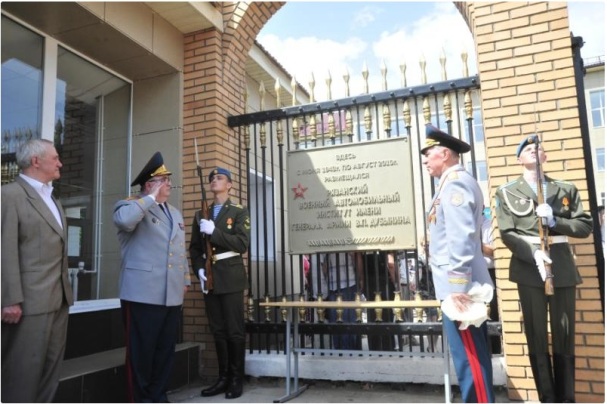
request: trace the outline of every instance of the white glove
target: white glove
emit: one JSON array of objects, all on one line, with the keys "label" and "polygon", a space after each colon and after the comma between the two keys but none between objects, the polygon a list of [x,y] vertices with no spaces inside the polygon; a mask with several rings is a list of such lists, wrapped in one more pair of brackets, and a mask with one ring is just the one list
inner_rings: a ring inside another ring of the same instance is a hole
[{"label": "white glove", "polygon": [[542,221],[543,225],[547,225],[550,227],[554,227],[555,223],[555,220],[553,216],[553,210],[550,205],[549,205],[545,203],[538,205],[536,209],[536,215],[541,218],[542,218]]},{"label": "white glove", "polygon": [[208,293],[208,289],[206,289],[206,284],[207,278],[205,275],[205,269],[202,268],[198,270],[198,274],[201,284],[201,289],[203,293],[204,294]]},{"label": "white glove", "polygon": [[542,250],[536,250],[534,253],[534,257],[536,265],[540,274],[542,281],[546,281],[546,272],[545,263],[551,264],[553,262],[552,261],[546,252]]},{"label": "white glove", "polygon": [[204,233],[211,236],[215,228],[214,222],[210,220],[205,219],[201,219],[199,225],[201,234],[202,233]]}]

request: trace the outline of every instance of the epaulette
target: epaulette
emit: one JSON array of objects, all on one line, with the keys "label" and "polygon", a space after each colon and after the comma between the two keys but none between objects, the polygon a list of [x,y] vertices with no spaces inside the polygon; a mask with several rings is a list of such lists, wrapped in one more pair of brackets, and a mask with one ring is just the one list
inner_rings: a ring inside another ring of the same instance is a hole
[{"label": "epaulette", "polygon": [[562,184],[571,186],[575,185],[572,182],[563,180],[553,180],[554,183]]},{"label": "epaulette", "polygon": [[511,181],[507,183],[502,185],[503,186],[498,187],[498,190],[505,188],[518,182],[518,180],[515,180]]},{"label": "epaulette", "polygon": [[448,175],[447,180],[451,181],[459,178],[457,171],[453,171]]},{"label": "epaulette", "polygon": [[139,197],[137,196],[129,196],[129,197],[125,199],[125,200],[129,201],[139,199]]}]

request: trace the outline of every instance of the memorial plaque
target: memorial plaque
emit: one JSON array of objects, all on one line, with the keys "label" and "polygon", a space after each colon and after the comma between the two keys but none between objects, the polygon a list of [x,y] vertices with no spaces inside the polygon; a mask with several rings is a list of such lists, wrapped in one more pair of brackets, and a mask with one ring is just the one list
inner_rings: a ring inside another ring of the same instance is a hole
[{"label": "memorial plaque", "polygon": [[414,190],[411,159],[411,146],[407,136],[388,139],[309,149],[290,151],[287,156],[289,253],[299,254],[319,252],[415,249],[416,245]]}]

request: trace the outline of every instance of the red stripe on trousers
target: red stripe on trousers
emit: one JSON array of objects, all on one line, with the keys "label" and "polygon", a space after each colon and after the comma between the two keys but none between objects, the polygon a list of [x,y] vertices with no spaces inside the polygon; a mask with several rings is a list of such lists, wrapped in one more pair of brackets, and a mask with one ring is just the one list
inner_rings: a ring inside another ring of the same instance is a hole
[{"label": "red stripe on trousers", "polygon": [[482,370],[477,355],[476,349],[473,338],[468,328],[460,331],[471,370],[478,403],[487,403],[488,401],[486,393]]}]

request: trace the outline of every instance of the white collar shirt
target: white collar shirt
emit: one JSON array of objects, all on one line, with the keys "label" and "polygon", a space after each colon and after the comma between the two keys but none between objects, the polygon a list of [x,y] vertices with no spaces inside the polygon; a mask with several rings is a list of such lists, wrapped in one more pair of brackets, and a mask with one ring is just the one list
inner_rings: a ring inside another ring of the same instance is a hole
[{"label": "white collar shirt", "polygon": [[52,198],[53,187],[51,182],[45,184],[26,175],[21,172],[20,177],[36,190],[50,210],[57,221],[60,227],[63,228],[61,217],[59,210],[57,206]]}]

